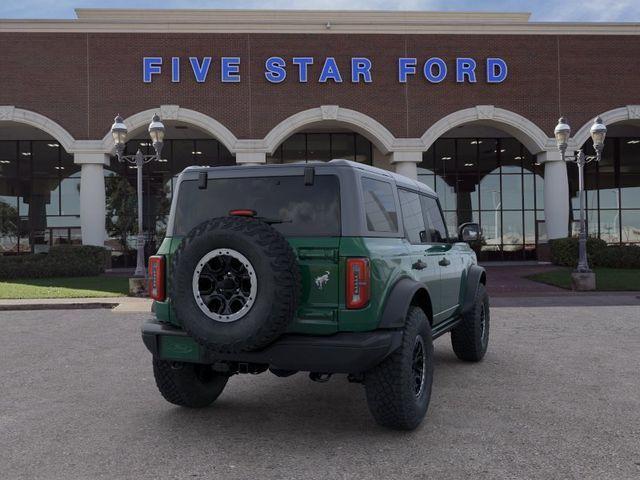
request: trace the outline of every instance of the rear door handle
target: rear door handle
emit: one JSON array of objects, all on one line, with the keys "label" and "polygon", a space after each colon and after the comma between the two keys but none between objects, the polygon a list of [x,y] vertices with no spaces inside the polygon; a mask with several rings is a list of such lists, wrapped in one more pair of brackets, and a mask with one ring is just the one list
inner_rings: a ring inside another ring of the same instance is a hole
[{"label": "rear door handle", "polygon": [[444,257],[438,262],[440,266],[446,266],[450,265],[451,262],[445,257]]},{"label": "rear door handle", "polygon": [[412,269],[417,270],[421,270],[426,268],[427,266],[428,265],[421,260],[419,260],[412,264]]}]

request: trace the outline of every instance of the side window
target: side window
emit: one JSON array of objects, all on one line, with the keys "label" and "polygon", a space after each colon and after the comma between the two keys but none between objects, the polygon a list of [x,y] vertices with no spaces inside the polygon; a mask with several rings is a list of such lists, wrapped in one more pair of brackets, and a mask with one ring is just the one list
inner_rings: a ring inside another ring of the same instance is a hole
[{"label": "side window", "polygon": [[402,217],[405,230],[409,242],[413,244],[419,244],[427,241],[425,223],[421,207],[420,196],[416,193],[401,189],[398,189],[399,194]]},{"label": "side window", "polygon": [[368,230],[374,232],[398,232],[398,225],[396,207],[391,184],[386,182],[367,178],[362,178],[362,183],[366,218]]},{"label": "side window", "polygon": [[427,196],[421,195],[420,198],[424,215],[424,219],[427,226],[428,233],[427,236],[427,241],[438,243],[441,243],[447,241],[448,235],[442,214],[436,199]]}]

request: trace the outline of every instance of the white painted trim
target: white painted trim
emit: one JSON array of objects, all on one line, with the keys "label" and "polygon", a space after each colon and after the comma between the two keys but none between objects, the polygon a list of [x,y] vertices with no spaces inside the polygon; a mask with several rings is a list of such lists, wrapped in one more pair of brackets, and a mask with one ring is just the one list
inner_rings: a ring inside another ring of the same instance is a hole
[{"label": "white painted trim", "polygon": [[57,140],[66,151],[71,153],[73,150],[74,139],[70,133],[60,125],[54,121],[38,113],[8,105],[10,106],[0,106],[0,124],[5,121],[25,124],[39,129],[47,133]]},{"label": "white painted trim", "polygon": [[215,10],[113,9],[77,9],[77,19],[42,20],[0,19],[0,32],[68,32],[199,33],[304,33],[327,34],[448,34],[464,35],[475,34],[500,35],[640,35],[640,23],[626,23],[529,22],[529,13],[440,12],[408,11],[252,10]]},{"label": "white painted trim", "polygon": [[274,127],[263,139],[263,148],[271,155],[281,143],[293,134],[311,125],[321,123],[332,123],[345,126],[369,139],[383,154],[389,153],[393,148],[396,139],[390,131],[375,119],[357,111],[340,107],[336,105],[323,105],[323,106],[302,111],[287,118]]},{"label": "white painted trim", "polygon": [[[152,116],[157,113],[160,115],[162,120],[173,120],[183,122],[199,128],[212,136],[222,143],[231,152],[235,154],[237,138],[228,128],[218,121],[202,113],[174,105],[163,105],[158,108],[146,110],[135,114],[125,119],[124,122],[130,132],[146,126],[150,123]],[[114,142],[110,131],[102,138],[102,147],[104,152],[114,154]]]},{"label": "white painted trim", "polygon": [[[617,108],[598,114],[602,119],[604,124],[608,126],[622,121],[635,120],[640,122],[640,105],[629,105]],[[590,138],[590,129],[597,114],[581,127],[572,137],[569,144],[568,150],[575,150],[580,149],[585,142]]]},{"label": "white painted trim", "polygon": [[555,148],[555,142],[545,134],[543,130],[526,118],[516,113],[489,105],[480,105],[474,107],[456,111],[444,117],[436,122],[422,135],[421,139],[427,149],[440,137],[453,128],[469,123],[476,122],[500,128],[519,140],[531,153],[535,154],[541,151]]},{"label": "white painted trim", "polygon": [[110,21],[197,22],[236,23],[241,22],[264,23],[270,24],[284,21],[293,22],[326,21],[327,18],[335,18],[350,22],[398,23],[449,22],[498,22],[502,23],[527,22],[532,14],[525,12],[495,12],[461,11],[359,10],[316,10],[288,9],[284,10],[270,9],[123,9],[98,8],[75,8],[77,20]]}]

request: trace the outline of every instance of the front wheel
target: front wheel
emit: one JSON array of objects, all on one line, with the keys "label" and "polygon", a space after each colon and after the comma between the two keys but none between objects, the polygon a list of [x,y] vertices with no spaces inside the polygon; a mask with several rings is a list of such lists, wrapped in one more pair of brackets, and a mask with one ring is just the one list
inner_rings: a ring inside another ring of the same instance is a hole
[{"label": "front wheel", "polygon": [[488,347],[490,321],[489,298],[484,285],[479,283],[476,293],[472,309],[464,315],[461,322],[451,330],[451,341],[454,352],[459,359],[471,362],[479,362],[484,356]]},{"label": "front wheel", "polygon": [[413,430],[420,424],[427,411],[430,399],[433,376],[433,344],[430,324],[423,310],[417,307],[411,306],[408,313],[401,346],[378,365],[365,374],[365,390],[369,408],[376,421],[382,426],[399,430]]},{"label": "front wheel", "polygon": [[206,407],[213,403],[224,390],[229,377],[213,371],[210,365],[166,361],[153,358],[153,366],[154,376],[158,388],[163,397],[170,403],[180,406],[192,408],[201,408]]}]

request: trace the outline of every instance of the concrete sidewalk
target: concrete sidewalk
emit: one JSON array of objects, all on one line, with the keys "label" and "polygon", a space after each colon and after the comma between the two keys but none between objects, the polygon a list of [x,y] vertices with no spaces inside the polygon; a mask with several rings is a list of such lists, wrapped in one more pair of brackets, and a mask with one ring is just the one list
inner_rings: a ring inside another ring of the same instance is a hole
[{"label": "concrete sidewalk", "polygon": [[149,298],[131,297],[106,297],[102,298],[75,298],[53,299],[6,299],[0,300],[0,311],[41,310],[61,310],[84,309],[111,309],[115,312],[135,312],[140,313],[151,312],[151,306],[152,302]]}]

